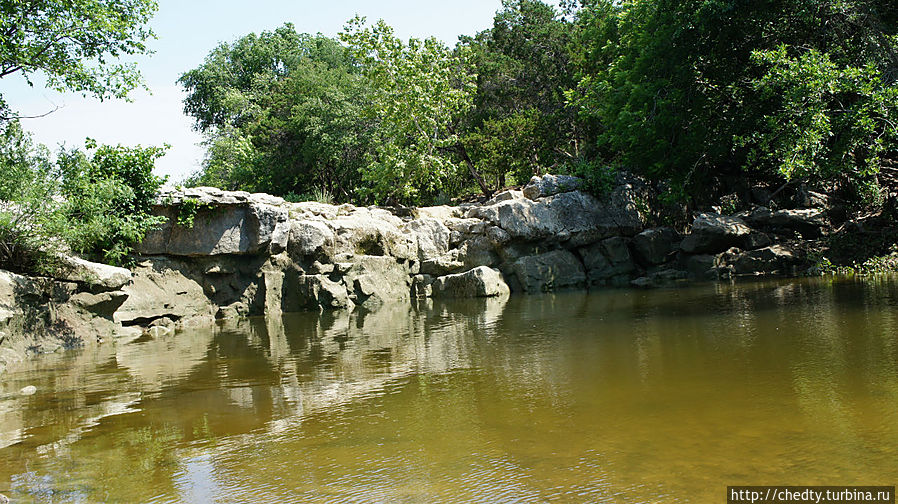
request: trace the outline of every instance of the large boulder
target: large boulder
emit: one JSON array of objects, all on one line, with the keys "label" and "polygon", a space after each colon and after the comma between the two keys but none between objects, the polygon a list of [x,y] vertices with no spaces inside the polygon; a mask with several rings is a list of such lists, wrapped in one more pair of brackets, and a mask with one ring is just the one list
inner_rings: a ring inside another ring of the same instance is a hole
[{"label": "large boulder", "polygon": [[[555,175],[547,174],[542,176],[533,176],[528,183],[523,189],[523,196],[533,200],[558,194],[577,190],[584,184],[581,178],[564,175]],[[511,197],[495,198],[495,201],[502,201],[508,199],[513,199],[514,194],[510,194]]]},{"label": "large boulder", "polygon": [[345,211],[340,206],[341,210],[334,219],[327,222],[334,229],[335,237],[335,250],[337,254],[348,255],[391,256],[398,259],[409,260],[418,260],[417,242],[408,234],[403,232],[401,228],[403,221],[386,210],[378,208],[359,208],[351,207]]},{"label": "large boulder", "polygon": [[538,255],[522,257],[513,264],[512,269],[521,288],[528,293],[544,292],[569,287],[581,287],[586,285],[586,275],[583,266],[574,254],[566,250],[557,250]]},{"label": "large boulder", "polygon": [[300,307],[306,308],[347,309],[351,309],[355,306],[350,298],[345,285],[331,280],[323,275],[304,275],[299,277],[298,286]]},{"label": "large boulder", "polygon": [[436,219],[432,218],[420,218],[404,224],[401,229],[410,234],[417,245],[419,259],[423,261],[441,256],[447,252],[449,248],[450,236],[450,231],[443,223]]},{"label": "large boulder", "polygon": [[674,229],[667,227],[648,229],[636,235],[632,241],[632,249],[637,259],[644,264],[649,265],[658,265],[667,262],[675,252],[678,247],[681,240],[679,235]]},{"label": "large boulder", "polygon": [[60,256],[63,265],[55,276],[61,280],[76,282],[84,284],[95,290],[118,290],[132,281],[132,274],[128,269],[102,264],[90,262],[80,258],[69,256]]},{"label": "large boulder", "polygon": [[780,245],[775,245],[765,248],[746,252],[742,252],[726,258],[726,262],[733,267],[736,275],[761,275],[790,273],[795,266],[801,262],[800,258],[788,247]]},{"label": "large boulder", "polygon": [[681,242],[680,247],[685,253],[696,254],[721,252],[731,247],[742,246],[747,236],[752,233],[752,229],[740,218],[711,213],[701,213],[694,220],[691,232]]},{"label": "large boulder", "polygon": [[290,256],[296,259],[307,258],[325,258],[332,259],[335,247],[335,236],[333,231],[325,222],[310,220],[292,220],[290,224],[290,235],[287,249]]},{"label": "large boulder", "polygon": [[113,319],[126,325],[146,325],[155,320],[165,318],[173,320],[182,320],[200,317],[213,317],[214,308],[200,284],[184,275],[182,264],[163,259],[154,259],[142,262],[135,269],[132,283],[123,287],[122,291],[128,296],[124,303],[114,312]]},{"label": "large boulder", "polygon": [[626,239],[619,237],[612,237],[595,244],[580,248],[579,252],[587,273],[587,277],[589,285],[625,285],[629,280],[631,274],[638,270],[630,252]]},{"label": "large boulder", "polygon": [[458,298],[489,297],[507,295],[510,291],[500,272],[494,269],[485,266],[481,266],[463,273],[443,276],[436,279],[432,285],[432,297],[454,297]]},{"label": "large boulder", "polygon": [[538,202],[527,199],[510,199],[490,206],[474,207],[468,212],[468,217],[479,218],[505,231],[511,239],[527,241],[567,242],[572,246],[581,246],[607,237],[621,235],[632,235],[640,231],[644,221],[635,201],[626,197],[621,191],[600,199],[578,191],[542,198]]},{"label": "large boulder", "polygon": [[[144,255],[199,256],[231,254],[243,255],[277,253],[286,247],[290,230],[288,210],[280,205],[284,200],[266,195],[253,195],[242,192],[231,192],[208,188],[198,188],[182,191],[172,191],[160,193],[153,212],[168,219],[163,225],[149,233],[138,248],[138,252]],[[188,200],[193,207],[192,226],[179,224],[179,215]]]},{"label": "large boulder", "polygon": [[825,212],[819,208],[789,209],[772,211],[765,207],[759,207],[745,214],[744,220],[753,225],[774,230],[778,228],[798,231],[804,238],[815,238],[821,236],[828,223]]},{"label": "large boulder", "polygon": [[410,290],[411,276],[406,266],[397,262],[396,258],[388,256],[368,256],[364,255],[355,257],[353,263],[343,264],[338,264],[343,271],[342,280],[355,303],[366,308],[376,308],[386,303],[406,301],[410,300]]}]

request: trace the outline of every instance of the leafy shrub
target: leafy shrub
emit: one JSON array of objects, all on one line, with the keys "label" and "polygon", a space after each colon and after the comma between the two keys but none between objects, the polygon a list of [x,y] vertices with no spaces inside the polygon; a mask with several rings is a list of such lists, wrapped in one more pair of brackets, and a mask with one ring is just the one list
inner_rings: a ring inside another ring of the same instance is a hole
[{"label": "leafy shrub", "polygon": [[59,266],[58,255],[73,252],[114,264],[121,264],[151,228],[160,224],[165,219],[151,215],[151,208],[156,192],[165,180],[152,174],[155,159],[164,154],[165,148],[157,148],[97,146],[95,142],[88,140],[86,146],[90,153],[76,149],[59,151],[57,163],[52,163],[45,148],[35,145],[16,123],[12,123],[0,136],[0,218],[0,267],[27,272],[49,273]]}]

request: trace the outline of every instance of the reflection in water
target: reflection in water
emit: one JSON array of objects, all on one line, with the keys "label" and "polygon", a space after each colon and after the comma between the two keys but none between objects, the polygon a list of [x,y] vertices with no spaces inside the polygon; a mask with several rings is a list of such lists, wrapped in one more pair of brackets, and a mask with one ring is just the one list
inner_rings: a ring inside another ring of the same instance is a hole
[{"label": "reflection in water", "polygon": [[[707,502],[720,500],[728,484],[895,484],[898,474],[898,354],[896,315],[898,281],[880,279],[866,282],[805,281],[701,286],[672,290],[583,293],[389,306],[375,312],[286,315],[282,318],[236,321],[155,340],[151,338],[38,360],[6,375],[0,387],[0,492],[20,502]],[[33,397],[17,394],[26,384],[38,387]]]}]

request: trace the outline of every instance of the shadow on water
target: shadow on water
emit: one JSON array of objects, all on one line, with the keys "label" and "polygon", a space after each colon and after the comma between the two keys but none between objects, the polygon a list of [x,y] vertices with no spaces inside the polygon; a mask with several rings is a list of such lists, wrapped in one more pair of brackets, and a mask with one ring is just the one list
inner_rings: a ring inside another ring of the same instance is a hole
[{"label": "shadow on water", "polygon": [[[777,483],[804,484],[895,483],[898,445],[898,280],[884,278],[870,282],[811,280],[710,285],[649,291],[629,290],[395,305],[372,312],[306,313],[229,322],[157,339],[144,339],[49,357],[12,371],[0,386],[0,492],[19,502],[186,502],[233,501],[276,502],[546,502],[703,502],[720,500],[726,485]],[[38,387],[34,396],[16,394],[26,384]]]}]

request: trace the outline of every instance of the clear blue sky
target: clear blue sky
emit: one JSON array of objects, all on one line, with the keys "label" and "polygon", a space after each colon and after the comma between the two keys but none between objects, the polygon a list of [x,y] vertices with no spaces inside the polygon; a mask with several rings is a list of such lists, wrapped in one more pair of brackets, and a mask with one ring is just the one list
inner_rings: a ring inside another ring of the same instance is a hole
[{"label": "clear blue sky", "polygon": [[13,109],[25,115],[36,115],[60,107],[56,112],[44,118],[23,121],[24,127],[33,133],[36,140],[55,149],[57,145],[82,146],[86,136],[103,143],[134,145],[158,145],[169,143],[172,147],[168,154],[157,163],[157,172],[178,181],[198,169],[204,151],[197,144],[202,138],[191,130],[191,121],[182,114],[182,92],[175,82],[182,73],[199,65],[209,51],[221,42],[229,42],[248,33],[274,29],[286,22],[292,22],[299,31],[333,36],[341,31],[346,21],[358,14],[368,17],[369,21],[384,19],[402,38],[434,36],[453,46],[460,34],[472,34],[491,26],[494,13],[501,7],[501,0],[382,0],[378,1],[352,0],[259,0],[251,1],[219,0],[159,0],[159,10],[151,24],[159,39],[150,44],[156,53],[137,62],[152,93],[134,92],[132,103],[115,100],[102,102],[76,94],[58,94],[42,88],[38,78],[33,89],[17,78],[9,77],[0,81],[4,96]]}]

